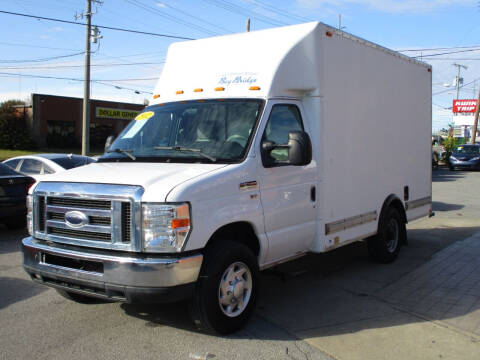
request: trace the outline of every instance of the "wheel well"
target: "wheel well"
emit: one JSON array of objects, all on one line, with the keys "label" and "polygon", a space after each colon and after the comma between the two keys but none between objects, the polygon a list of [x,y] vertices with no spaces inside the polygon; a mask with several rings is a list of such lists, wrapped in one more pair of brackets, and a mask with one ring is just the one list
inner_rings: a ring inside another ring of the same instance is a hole
[{"label": "wheel well", "polygon": [[[395,208],[403,219],[405,224],[409,223],[408,222],[406,214],[405,209],[401,201],[396,195],[392,194],[387,197],[388,198],[384,201],[379,218],[379,222],[380,221],[382,216],[385,212],[385,210],[391,207]],[[406,235],[405,237],[405,243],[406,241]]]},{"label": "wheel well", "polygon": [[247,222],[237,222],[235,223],[227,224],[215,231],[207,243],[206,248],[211,246],[218,241],[226,238],[243,244],[247,246],[253,253],[257,258],[260,252],[260,245],[259,240],[256,235],[252,225]]}]

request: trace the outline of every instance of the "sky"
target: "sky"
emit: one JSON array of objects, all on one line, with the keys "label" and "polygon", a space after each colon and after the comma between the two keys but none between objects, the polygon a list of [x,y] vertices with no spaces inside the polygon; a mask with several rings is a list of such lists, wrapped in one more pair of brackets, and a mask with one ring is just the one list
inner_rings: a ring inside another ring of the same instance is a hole
[{"label": "sky", "polygon": [[[196,39],[245,31],[247,18],[251,18],[251,31],[312,21],[319,21],[338,27],[338,15],[341,14],[341,25],[344,31],[427,62],[433,66],[432,105],[432,129],[436,130],[447,127],[452,120],[451,106],[456,93],[453,81],[458,72],[453,63],[464,65],[461,71],[464,86],[460,89],[459,98],[476,99],[480,80],[480,2],[476,0],[106,0],[94,4],[93,24],[185,38]],[[31,93],[83,97],[85,30],[83,26],[0,13],[0,102],[10,99],[29,99]],[[149,98],[162,69],[169,44],[182,39],[101,29],[102,38],[92,45],[91,98],[140,103]],[[81,22],[86,21],[79,17],[86,10],[86,0],[0,0],[0,11],[4,11]]]}]

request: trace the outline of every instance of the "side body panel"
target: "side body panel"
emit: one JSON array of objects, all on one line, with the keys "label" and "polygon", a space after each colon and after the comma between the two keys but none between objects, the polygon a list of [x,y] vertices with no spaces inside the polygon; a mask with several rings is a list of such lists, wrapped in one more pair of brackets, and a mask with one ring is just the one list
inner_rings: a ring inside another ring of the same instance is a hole
[{"label": "side body panel", "polygon": [[[323,100],[321,131],[320,135],[322,158],[321,167],[322,187],[320,205],[323,213],[320,233],[312,247],[312,251],[325,251],[376,232],[382,204],[391,193],[404,202],[404,187],[408,186],[410,200],[431,198],[431,73],[427,67],[385,51],[381,48],[376,48],[334,32],[332,37],[323,36],[323,83],[320,94]],[[416,208],[415,217],[427,215],[430,207],[428,203],[420,209]],[[346,226],[343,230],[342,221]]]}]

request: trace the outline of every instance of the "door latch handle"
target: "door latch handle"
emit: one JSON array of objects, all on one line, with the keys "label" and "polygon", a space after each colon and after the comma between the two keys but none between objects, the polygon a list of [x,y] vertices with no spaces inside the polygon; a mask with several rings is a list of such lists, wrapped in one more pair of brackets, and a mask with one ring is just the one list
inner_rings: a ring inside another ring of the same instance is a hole
[{"label": "door latch handle", "polygon": [[314,186],[312,186],[310,192],[310,197],[312,202],[315,202],[316,200],[316,187]]}]

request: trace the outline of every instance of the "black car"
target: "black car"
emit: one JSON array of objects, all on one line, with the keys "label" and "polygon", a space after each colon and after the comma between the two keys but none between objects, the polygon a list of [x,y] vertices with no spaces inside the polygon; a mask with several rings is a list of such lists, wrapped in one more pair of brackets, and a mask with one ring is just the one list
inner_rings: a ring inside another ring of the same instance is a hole
[{"label": "black car", "polygon": [[26,206],[26,198],[29,187],[33,185],[35,181],[33,178],[19,173],[2,163],[0,163],[0,222],[6,225],[10,229],[22,227],[26,225],[26,215],[27,211]]},{"label": "black car", "polygon": [[449,166],[450,170],[461,169],[480,169],[480,145],[476,144],[466,144],[457,146],[452,152],[449,159]]}]

